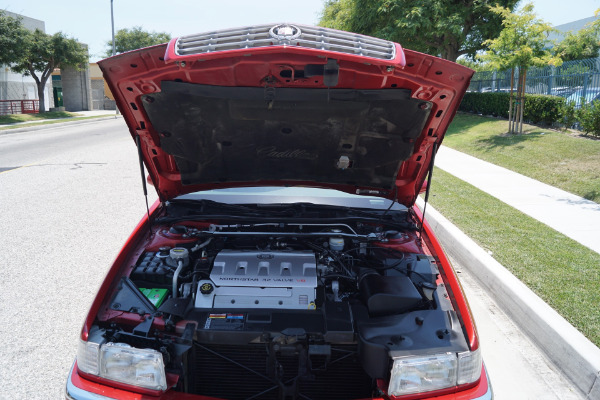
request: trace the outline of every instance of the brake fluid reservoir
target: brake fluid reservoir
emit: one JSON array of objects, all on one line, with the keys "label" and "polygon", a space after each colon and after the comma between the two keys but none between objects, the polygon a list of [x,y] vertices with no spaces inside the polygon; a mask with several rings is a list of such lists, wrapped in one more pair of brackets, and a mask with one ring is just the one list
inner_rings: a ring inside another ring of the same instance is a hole
[{"label": "brake fluid reservoir", "polygon": [[179,261],[182,261],[184,267],[188,266],[189,260],[189,251],[185,248],[180,247],[176,247],[169,250],[169,257],[168,264],[175,266],[178,266]]}]

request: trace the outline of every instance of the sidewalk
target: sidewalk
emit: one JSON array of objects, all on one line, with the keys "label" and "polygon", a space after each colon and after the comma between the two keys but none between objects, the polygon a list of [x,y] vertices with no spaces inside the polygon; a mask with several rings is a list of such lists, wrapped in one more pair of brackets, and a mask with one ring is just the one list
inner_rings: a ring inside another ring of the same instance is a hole
[{"label": "sidewalk", "polygon": [[75,111],[72,113],[81,114],[80,116],[87,117],[98,116],[102,116],[106,115],[113,116],[116,114],[115,110],[93,110],[89,111]]},{"label": "sidewalk", "polygon": [[441,146],[437,154],[435,161],[436,166],[506,203],[600,254],[600,204],[593,202],[522,175],[444,146]]},{"label": "sidewalk", "polygon": [[[51,119],[31,121],[21,122],[13,124],[0,124],[0,128],[10,127],[7,129],[0,129],[0,135],[12,134],[17,133],[64,127],[66,125],[91,123],[108,119],[122,118],[121,114],[116,114],[114,110],[95,110],[91,111],[80,111],[74,112],[78,114],[76,117],[68,118]],[[86,116],[86,119],[74,119],[77,118],[81,118]]]},{"label": "sidewalk", "polygon": [[[596,346],[523,283],[457,227],[444,217],[432,206],[428,205],[426,218],[448,255],[479,282],[480,289],[493,299],[500,307],[521,329],[531,340],[588,400],[600,400],[600,349]],[[493,357],[499,357],[502,363],[500,368],[513,365],[513,369],[518,368],[518,358],[511,358],[511,352],[518,350],[528,360],[534,353],[523,352],[522,348],[513,348],[521,345],[510,332],[505,332],[510,345],[503,353],[502,344],[495,341],[489,342],[483,350],[486,360],[490,360],[490,367],[498,368],[497,360]],[[578,397],[576,393],[565,393],[562,389],[568,389],[568,385],[559,385],[556,379],[540,370],[537,374],[543,374],[544,380],[548,379],[548,393],[539,398],[547,399],[556,398],[563,399]],[[503,387],[511,387],[513,397],[517,396],[520,378],[516,381],[500,382]],[[538,368],[541,360],[532,358],[525,367]],[[423,198],[417,198],[417,204],[422,210],[424,203]],[[493,332],[491,337],[481,338],[483,344],[498,333]],[[496,318],[502,313],[495,313],[491,310],[492,318]],[[531,382],[531,388],[543,382]],[[554,393],[550,391],[553,387],[558,390]],[[486,327],[480,334],[485,334]],[[503,336],[500,341],[505,341]]]}]

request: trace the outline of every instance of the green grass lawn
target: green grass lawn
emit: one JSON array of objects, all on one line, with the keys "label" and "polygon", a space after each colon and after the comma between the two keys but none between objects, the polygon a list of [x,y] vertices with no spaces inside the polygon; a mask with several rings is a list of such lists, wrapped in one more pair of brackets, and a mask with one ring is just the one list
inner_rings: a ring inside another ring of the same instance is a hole
[{"label": "green grass lawn", "polygon": [[23,127],[23,125],[17,123],[24,122],[31,122],[25,125],[28,126],[33,126],[66,122],[63,120],[68,118],[69,121],[75,121],[101,117],[115,115],[107,113],[106,115],[90,116],[85,117],[81,114],[63,111],[59,112],[48,112],[40,114],[13,114],[0,116],[0,130],[14,129]]},{"label": "green grass lawn", "polygon": [[469,236],[485,249],[492,252],[493,257],[536,293],[595,344],[600,347],[600,292],[597,287],[600,280],[600,255],[582,245],[474,187],[437,168],[434,172],[430,200],[431,204]]},{"label": "green grass lawn", "polygon": [[507,135],[508,121],[468,114],[457,114],[446,134],[443,144],[449,147],[514,171],[596,202],[600,202],[600,140],[572,135],[530,125],[524,125],[524,133],[520,135]]},{"label": "green grass lawn", "polygon": [[34,114],[14,114],[4,115],[0,116],[0,124],[4,125],[9,124],[13,124],[22,122],[37,121],[42,121],[50,119],[59,119],[75,117],[81,115],[75,113],[64,111],[56,111],[54,112],[49,112]]}]

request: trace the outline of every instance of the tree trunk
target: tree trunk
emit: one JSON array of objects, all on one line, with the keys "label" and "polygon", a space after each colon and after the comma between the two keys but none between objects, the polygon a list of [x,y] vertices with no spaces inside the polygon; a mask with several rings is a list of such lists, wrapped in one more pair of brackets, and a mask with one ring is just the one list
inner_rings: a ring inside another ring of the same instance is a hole
[{"label": "tree trunk", "polygon": [[441,58],[454,62],[456,62],[457,59],[459,55],[459,51],[458,46],[448,45],[449,46],[445,46],[441,53]]},{"label": "tree trunk", "polygon": [[36,82],[39,101],[39,113],[45,113],[45,85],[46,81],[39,81],[41,82]]},{"label": "tree trunk", "polygon": [[31,64],[27,68],[30,74],[36,83],[38,95],[39,103],[38,109],[40,114],[46,112],[45,107],[45,96],[44,89],[45,91],[45,86],[54,68],[54,62],[49,63],[39,77]]}]

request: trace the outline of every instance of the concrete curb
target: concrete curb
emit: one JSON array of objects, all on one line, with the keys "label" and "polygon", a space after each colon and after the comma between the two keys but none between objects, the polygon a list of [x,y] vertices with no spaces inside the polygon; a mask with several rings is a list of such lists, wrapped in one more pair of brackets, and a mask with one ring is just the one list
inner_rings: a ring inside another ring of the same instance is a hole
[{"label": "concrete curb", "polygon": [[[39,125],[29,126],[28,127],[26,123],[22,128],[17,128],[4,130],[0,130],[0,135],[10,134],[15,133],[33,131],[54,128],[63,127],[69,125],[76,125],[107,120],[116,119],[113,115],[108,117],[103,117],[84,119],[86,120],[68,121],[59,123]],[[121,116],[118,117],[122,118]]]},{"label": "concrete curb", "polygon": [[[565,375],[589,400],[600,399],[600,350],[539,297],[454,225],[428,204],[426,212],[426,219],[442,244],[446,252],[471,273],[502,308],[530,337]],[[416,204],[422,209],[423,201],[419,198]]]}]

